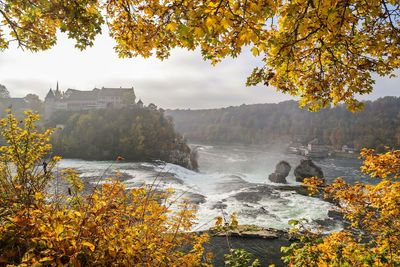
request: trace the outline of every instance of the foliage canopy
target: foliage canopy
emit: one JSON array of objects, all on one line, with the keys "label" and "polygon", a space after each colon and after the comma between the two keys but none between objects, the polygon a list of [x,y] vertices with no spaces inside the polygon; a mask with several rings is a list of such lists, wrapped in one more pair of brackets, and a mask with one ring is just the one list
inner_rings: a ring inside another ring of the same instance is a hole
[{"label": "foliage canopy", "polygon": [[106,22],[110,34],[116,41],[115,49],[120,57],[149,56],[154,54],[161,59],[167,58],[174,47],[181,47],[191,50],[200,48],[204,58],[215,64],[227,56],[237,57],[244,47],[249,47],[254,56],[260,56],[263,65],[254,69],[247,82],[248,86],[262,83],[276,87],[279,91],[300,97],[300,106],[315,110],[345,101],[349,110],[357,110],[363,105],[355,99],[358,94],[366,94],[372,92],[374,80],[371,75],[375,73],[384,76],[391,75],[400,65],[400,4],[398,0],[345,1],[339,0],[305,0],[287,1],[258,0],[254,1],[240,0],[122,0],[34,1],[0,0],[0,14],[3,23],[0,27],[0,48],[7,49],[11,40],[16,40],[20,46],[35,51],[47,49],[56,44],[56,33],[58,29],[67,33],[68,37],[76,40],[76,46],[81,49],[91,46],[96,35],[101,32],[101,25]]},{"label": "foliage canopy", "polygon": [[[379,184],[373,185],[358,183],[352,185],[339,178],[333,183],[324,189],[325,197],[334,201],[337,205],[337,209],[351,225],[340,232],[335,232],[326,236],[321,235],[303,227],[301,223],[293,231],[300,241],[282,250],[289,254],[283,259],[291,266],[400,266],[400,180],[400,150],[391,150],[377,155],[373,149],[364,149],[361,154],[364,159],[364,164],[360,170],[380,180]],[[305,184],[310,186],[311,192],[317,192],[322,182],[315,178],[305,179]]]},{"label": "foliage canopy", "polygon": [[[11,114],[0,121],[1,132],[6,144],[0,147],[0,266],[21,266],[206,266],[203,244],[209,239],[207,235],[199,235],[188,232],[194,223],[194,207],[187,203],[171,197],[171,192],[158,192],[152,188],[140,187],[128,190],[122,183],[110,180],[95,188],[90,194],[82,194],[83,184],[76,171],[69,169],[63,170],[60,175],[57,171],[56,164],[61,158],[57,156],[47,159],[52,147],[49,143],[51,129],[41,132],[36,125],[39,116],[28,111],[24,120],[19,121]],[[177,211],[171,211],[169,207],[174,203],[180,207]],[[58,181],[64,181],[68,186],[58,188]]]}]

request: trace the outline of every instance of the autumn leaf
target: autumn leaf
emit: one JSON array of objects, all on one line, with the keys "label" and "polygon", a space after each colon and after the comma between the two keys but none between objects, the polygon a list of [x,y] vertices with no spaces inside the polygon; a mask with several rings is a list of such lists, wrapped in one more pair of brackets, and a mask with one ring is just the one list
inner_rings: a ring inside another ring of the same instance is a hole
[{"label": "autumn leaf", "polygon": [[93,252],[95,250],[95,246],[91,243],[87,241],[83,241],[82,244],[83,246],[88,248],[89,249]]}]

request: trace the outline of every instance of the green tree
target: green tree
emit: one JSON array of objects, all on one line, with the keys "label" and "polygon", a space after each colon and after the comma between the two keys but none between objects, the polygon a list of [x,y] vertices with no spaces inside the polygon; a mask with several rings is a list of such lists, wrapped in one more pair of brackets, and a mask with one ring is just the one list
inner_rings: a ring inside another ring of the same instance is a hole
[{"label": "green tree", "polygon": [[40,100],[38,95],[34,94],[28,94],[24,97],[25,101],[27,101],[29,108],[35,111],[42,112],[43,110],[43,102]]},{"label": "green tree", "polygon": [[[48,143],[52,130],[39,131],[37,124],[39,116],[27,110],[25,118],[19,120],[9,113],[7,117],[0,120],[0,134],[4,142],[0,147],[0,266],[210,266],[204,256],[204,244],[209,239],[207,234],[200,235],[189,232],[194,225],[194,207],[187,202],[179,201],[169,192],[158,193],[155,187],[149,188],[145,186],[128,189],[120,182],[113,181],[96,187],[88,194],[82,194],[83,183],[76,170],[66,169],[61,171],[60,177],[69,187],[54,191],[57,163],[61,159],[58,155],[48,159],[52,146]],[[169,210],[172,202],[178,205],[178,211]]]},{"label": "green tree", "polygon": [[0,84],[0,98],[10,98],[10,94],[6,87],[4,85]]},{"label": "green tree", "polygon": [[382,146],[400,147],[399,137],[400,117],[400,97],[385,97],[372,101],[367,101],[363,112],[353,113],[345,109],[343,105],[322,110],[318,112],[308,112],[298,108],[296,101],[287,101],[276,104],[259,104],[217,109],[201,110],[173,110],[167,111],[167,115],[173,117],[176,129],[190,140],[198,142],[223,142],[228,143],[233,142],[259,144],[278,141],[285,142],[297,140],[304,143],[316,138],[322,143],[331,145],[338,149],[345,145],[352,145],[358,150],[364,147],[376,148]]},{"label": "green tree", "polygon": [[160,160],[178,164],[190,168],[196,168],[196,158],[194,153],[190,153],[190,149],[183,139],[175,130],[172,121],[166,119],[161,111],[141,108],[135,109],[125,108],[127,109],[115,109],[95,110],[84,112],[56,113],[49,121],[47,126],[54,127],[58,124],[62,124],[65,126],[63,130],[57,130],[52,139],[52,143],[54,147],[54,152],[62,156],[76,158],[104,160],[112,160],[120,156],[133,161]]}]

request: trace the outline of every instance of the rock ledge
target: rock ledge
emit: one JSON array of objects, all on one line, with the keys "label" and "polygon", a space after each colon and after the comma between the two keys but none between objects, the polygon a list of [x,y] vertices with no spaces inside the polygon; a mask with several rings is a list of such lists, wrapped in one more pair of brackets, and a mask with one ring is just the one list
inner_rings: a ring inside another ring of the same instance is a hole
[{"label": "rock ledge", "polygon": [[235,229],[226,229],[228,230],[223,229],[221,230],[216,227],[211,228],[209,231],[210,235],[215,236],[227,236],[247,238],[255,238],[272,239],[276,239],[286,235],[286,232],[284,231],[271,228],[263,228],[258,226],[252,225],[240,225]]}]

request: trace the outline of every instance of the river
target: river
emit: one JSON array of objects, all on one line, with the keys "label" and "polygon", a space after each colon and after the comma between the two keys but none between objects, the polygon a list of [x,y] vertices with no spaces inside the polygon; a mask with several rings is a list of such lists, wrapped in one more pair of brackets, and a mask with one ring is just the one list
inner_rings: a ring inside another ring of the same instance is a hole
[{"label": "river", "polygon": [[[278,149],[273,149],[267,146],[197,145],[191,144],[199,151],[199,172],[191,171],[176,165],[162,162],[149,163],[145,162],[135,162],[87,161],[75,159],[62,159],[59,168],[74,168],[78,170],[85,181],[92,184],[107,177],[115,176],[117,171],[128,188],[151,183],[157,178],[156,184],[162,189],[169,187],[175,189],[176,194],[188,198],[194,203],[198,204],[197,223],[194,230],[204,230],[214,225],[215,217],[223,214],[227,217],[235,211],[238,215],[239,224],[254,224],[260,226],[281,229],[289,229],[288,220],[304,218],[310,221],[310,224],[322,224],[327,227],[325,231],[331,231],[341,227],[340,223],[330,220],[327,215],[331,204],[320,199],[300,194],[294,188],[301,186],[295,180],[293,173],[294,168],[298,165],[302,157],[297,155],[287,154]],[[340,176],[351,182],[368,179],[361,175],[359,170],[360,162],[355,159],[322,159],[314,162],[321,167],[328,182]],[[271,183],[266,177],[274,171],[275,165],[281,160],[286,160],[291,164],[292,170],[287,178],[289,186],[284,186]]]},{"label": "river", "polygon": [[[199,172],[194,172],[173,164],[161,162],[128,162],[106,161],[87,161],[75,159],[63,159],[60,163],[59,168],[74,168],[78,170],[86,184],[90,186],[102,182],[108,177],[118,176],[130,188],[143,185],[149,185],[155,181],[159,189],[174,188],[176,196],[182,196],[198,204],[197,223],[192,230],[206,230],[214,225],[215,217],[222,215],[228,219],[233,212],[237,212],[239,224],[253,224],[264,227],[285,230],[289,229],[288,220],[306,218],[311,226],[323,226],[326,232],[338,230],[342,228],[341,222],[328,217],[328,211],[332,208],[331,204],[318,198],[307,196],[296,181],[293,172],[295,168],[303,157],[298,155],[288,154],[279,146],[209,145],[201,145],[191,144],[199,151]],[[245,249],[257,257],[263,266],[267,266],[273,263],[277,266],[282,266],[280,247],[288,244],[288,240],[280,238],[273,240],[236,238],[232,238],[230,242],[232,247]],[[325,178],[329,183],[339,176],[351,183],[358,181],[365,182],[372,182],[368,178],[362,175],[359,169],[361,162],[356,159],[327,158],[313,161],[323,169]],[[275,166],[280,160],[286,160],[293,167],[287,179],[288,185],[281,185],[271,183],[267,178],[270,173],[274,172]],[[223,255],[229,252],[225,237],[213,237],[206,248],[214,253],[213,262],[215,266],[223,266]]]}]

